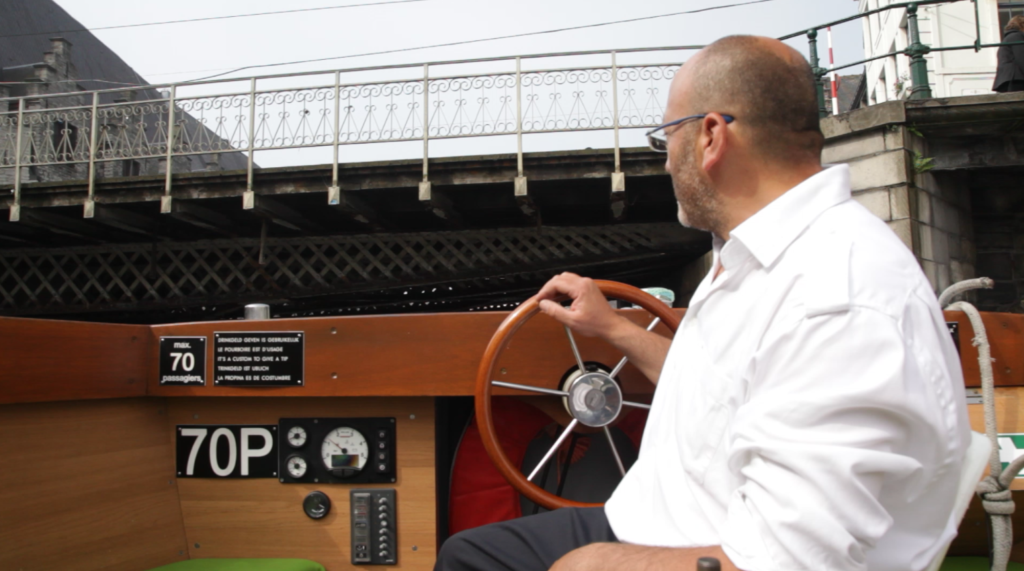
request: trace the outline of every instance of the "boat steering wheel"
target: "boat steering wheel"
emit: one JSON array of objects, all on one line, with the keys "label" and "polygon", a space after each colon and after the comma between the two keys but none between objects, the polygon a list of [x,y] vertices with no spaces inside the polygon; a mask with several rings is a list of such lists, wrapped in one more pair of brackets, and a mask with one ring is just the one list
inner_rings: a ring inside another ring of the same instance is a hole
[{"label": "boat steering wheel", "polygon": [[[565,328],[580,373],[566,386],[552,388],[495,381],[494,370],[499,358],[516,332],[530,319],[540,312],[539,301],[532,297],[516,308],[500,325],[487,346],[478,371],[475,394],[475,410],[476,420],[486,452],[503,477],[520,493],[536,503],[549,509],[565,507],[600,507],[602,503],[586,503],[569,500],[548,492],[532,481],[568,437],[579,425],[602,430],[608,439],[620,473],[625,476],[625,468],[616,449],[608,426],[618,419],[624,407],[649,408],[646,404],[625,401],[621,389],[615,379],[627,362],[625,356],[611,372],[589,371],[581,357],[571,330]],[[503,450],[496,432],[491,407],[493,386],[562,398],[572,419],[530,474],[526,476],[511,462]],[[595,284],[606,297],[626,301],[640,306],[656,317],[648,328],[649,332],[661,321],[674,335],[681,318],[659,299],[635,287],[618,282],[595,280]]]}]

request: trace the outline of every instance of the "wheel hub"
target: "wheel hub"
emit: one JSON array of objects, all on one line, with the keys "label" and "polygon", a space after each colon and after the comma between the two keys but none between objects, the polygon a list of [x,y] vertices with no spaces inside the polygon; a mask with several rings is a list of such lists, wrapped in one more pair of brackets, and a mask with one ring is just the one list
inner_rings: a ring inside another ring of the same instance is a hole
[{"label": "wheel hub", "polygon": [[581,375],[573,380],[568,390],[569,396],[566,400],[571,415],[582,424],[591,427],[603,427],[614,421],[620,413],[622,406],[622,394],[620,389],[609,375],[599,372],[594,372]]}]

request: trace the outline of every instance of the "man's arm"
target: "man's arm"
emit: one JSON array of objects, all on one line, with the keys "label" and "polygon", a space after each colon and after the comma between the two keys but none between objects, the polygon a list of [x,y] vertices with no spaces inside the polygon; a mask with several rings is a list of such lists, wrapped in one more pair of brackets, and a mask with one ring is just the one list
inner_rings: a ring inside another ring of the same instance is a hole
[{"label": "man's arm", "polygon": [[679,571],[696,571],[698,559],[702,557],[714,557],[720,560],[722,571],[738,571],[719,546],[692,548],[676,548],[654,547],[616,543],[595,543],[570,552],[557,561],[550,571],[660,571],[664,570]]},{"label": "man's arm", "polygon": [[[638,326],[612,310],[604,296],[592,280],[570,273],[563,273],[551,279],[540,291],[536,297],[540,302],[541,311],[583,336],[602,338],[624,353],[633,364],[653,383],[657,383],[672,340]],[[564,295],[568,296],[573,300],[569,309],[552,300]]]}]

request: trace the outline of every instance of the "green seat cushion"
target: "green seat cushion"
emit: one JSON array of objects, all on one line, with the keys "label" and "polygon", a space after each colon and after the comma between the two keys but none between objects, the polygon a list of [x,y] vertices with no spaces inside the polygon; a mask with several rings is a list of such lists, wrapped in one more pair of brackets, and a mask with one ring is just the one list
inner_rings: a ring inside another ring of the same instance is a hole
[{"label": "green seat cushion", "polygon": [[[943,562],[940,571],[989,571],[989,561],[987,557],[947,557]],[[1024,565],[1018,563],[1010,562],[1007,567],[1007,571],[1024,571]]]},{"label": "green seat cushion", "polygon": [[152,571],[325,571],[323,566],[315,562],[303,559],[244,559],[222,558],[204,558],[178,562],[151,570]]}]

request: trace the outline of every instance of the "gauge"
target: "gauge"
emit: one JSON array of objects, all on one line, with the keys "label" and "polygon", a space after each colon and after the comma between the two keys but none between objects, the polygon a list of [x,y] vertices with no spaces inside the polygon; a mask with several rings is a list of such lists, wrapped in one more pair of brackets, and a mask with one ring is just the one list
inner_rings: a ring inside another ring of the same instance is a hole
[{"label": "gauge", "polygon": [[320,519],[324,517],[330,512],[331,504],[329,497],[321,491],[314,491],[307,495],[303,502],[303,509],[307,516],[313,519]]},{"label": "gauge", "polygon": [[287,458],[286,463],[286,468],[288,473],[292,478],[299,479],[305,475],[307,470],[307,462],[303,457],[297,454],[295,454]]},{"label": "gauge", "polygon": [[327,434],[322,443],[321,452],[323,461],[327,469],[334,475],[340,477],[349,477],[362,470],[368,459],[368,446],[365,437],[358,431],[350,427],[338,427]]},{"label": "gauge", "polygon": [[299,448],[303,446],[307,439],[307,434],[305,430],[302,426],[294,426],[288,430],[287,437],[288,443],[294,448]]}]

